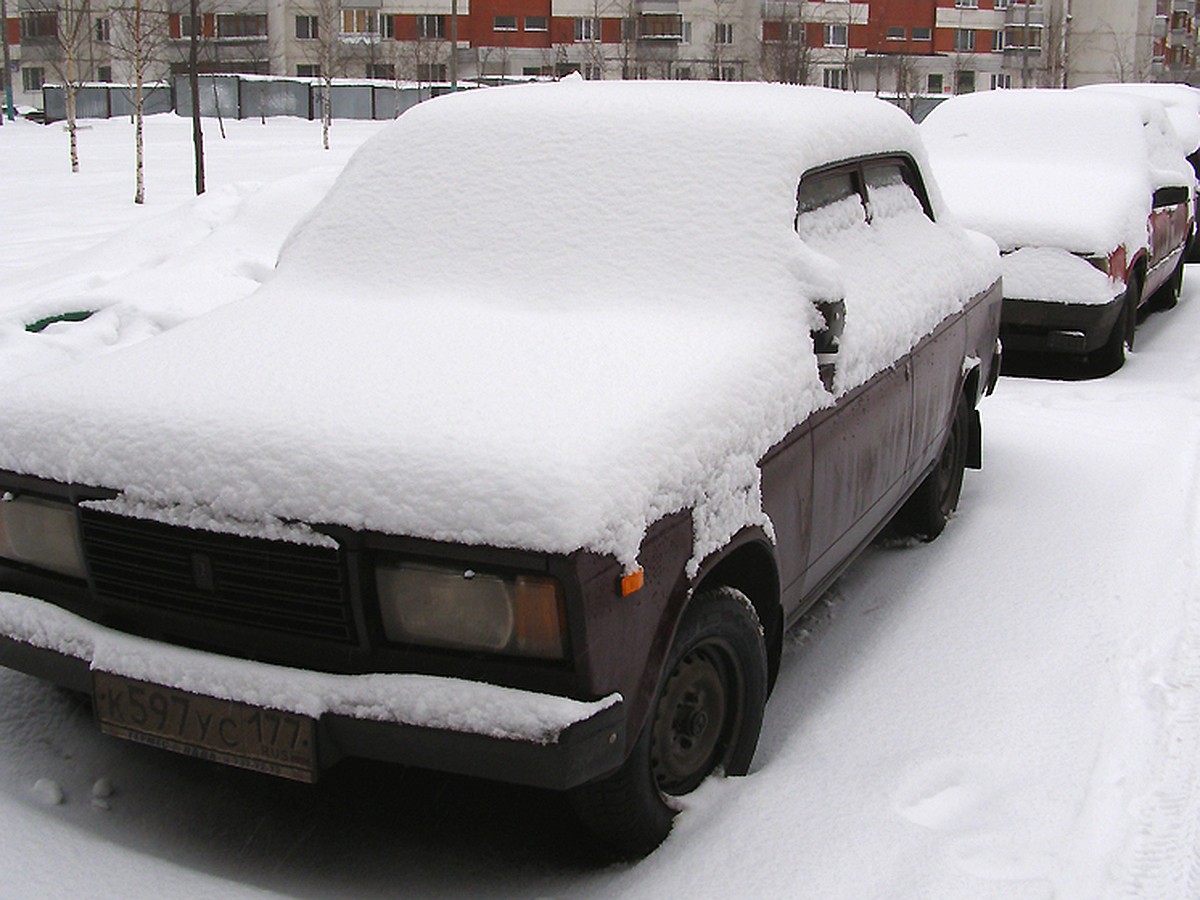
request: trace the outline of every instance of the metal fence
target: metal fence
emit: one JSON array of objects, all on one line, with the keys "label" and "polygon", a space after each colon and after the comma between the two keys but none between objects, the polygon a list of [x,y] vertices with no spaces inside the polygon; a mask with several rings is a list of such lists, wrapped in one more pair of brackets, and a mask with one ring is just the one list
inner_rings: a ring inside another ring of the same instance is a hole
[{"label": "metal fence", "polygon": [[[312,119],[322,118],[324,87],[319,79],[277,78],[229,74],[199,75],[197,88],[201,116],[242,119],[290,116]],[[330,102],[332,117],[346,119],[391,119],[420,102],[443,92],[443,86],[338,79],[331,85]],[[88,84],[76,89],[76,118],[106,118],[131,115],[133,111],[133,86],[110,84]],[[160,83],[145,88],[145,110],[147,114],[174,111],[181,116],[190,117],[193,111],[187,75],[177,75],[172,84]],[[46,123],[66,119],[66,90],[60,85],[45,85],[42,89]]]},{"label": "metal fence", "polygon": [[[75,92],[76,118],[106,118],[128,116],[134,112],[134,89],[133,85],[111,84],[89,84],[81,85]],[[171,111],[174,107],[171,85],[163,82],[143,85],[143,111],[146,115]],[[66,119],[66,91],[60,86],[43,86],[43,99],[46,123]]]}]

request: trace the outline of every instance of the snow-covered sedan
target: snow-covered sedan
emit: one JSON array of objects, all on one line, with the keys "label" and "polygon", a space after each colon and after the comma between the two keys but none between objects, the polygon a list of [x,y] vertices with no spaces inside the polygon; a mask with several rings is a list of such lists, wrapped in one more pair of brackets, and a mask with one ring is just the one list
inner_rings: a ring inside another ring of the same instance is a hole
[{"label": "snow-covered sedan", "polygon": [[567,790],[585,822],[619,854],[645,854],[666,836],[680,797],[715,771],[747,771],[786,630],[888,521],[920,539],[936,536],[957,504],[964,468],[980,462],[979,400],[996,379],[1000,264],[995,244],[946,220],[913,123],[887,103],[838,92],[771,85],[589,83],[577,81],[472,92],[421,104],[358,152],[327,197],[284,245],[275,275],[257,294],[125,350],[6,386],[0,411],[0,662],[90,693],[103,732],[225,763],[308,781],[348,754]]},{"label": "snow-covered sedan", "polygon": [[1099,371],[1119,369],[1132,342],[1139,310],[1153,300],[1161,309],[1173,306],[1181,289],[1185,255],[1194,227],[1192,203],[1195,179],[1162,104],[1150,99],[1098,91],[1016,90],[987,92],[953,98],[937,107],[920,125],[933,168],[951,210],[968,226],[992,236],[1001,247],[1004,290],[1002,340],[1006,350],[1085,354]]}]

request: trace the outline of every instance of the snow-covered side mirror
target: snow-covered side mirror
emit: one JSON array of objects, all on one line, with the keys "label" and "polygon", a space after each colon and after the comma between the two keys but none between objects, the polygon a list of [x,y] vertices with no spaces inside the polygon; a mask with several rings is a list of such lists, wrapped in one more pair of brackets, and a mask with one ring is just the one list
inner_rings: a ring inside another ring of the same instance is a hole
[{"label": "snow-covered side mirror", "polygon": [[843,332],[845,315],[844,299],[820,300],[813,302],[822,319],[822,325],[812,332],[814,347],[818,364],[818,369],[822,382],[827,390],[832,390],[834,374],[840,338]]}]

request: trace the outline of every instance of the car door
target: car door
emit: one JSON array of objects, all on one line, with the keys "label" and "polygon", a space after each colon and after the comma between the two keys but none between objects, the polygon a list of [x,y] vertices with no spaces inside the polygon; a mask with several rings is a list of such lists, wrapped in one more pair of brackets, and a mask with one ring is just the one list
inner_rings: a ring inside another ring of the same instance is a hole
[{"label": "car door", "polygon": [[[907,356],[840,398],[833,407],[811,417],[812,479],[809,562],[804,575],[802,595],[807,596],[824,584],[856,549],[871,536],[898,501],[903,490],[911,437],[912,375]],[[797,232],[818,250],[834,253],[841,244],[853,242],[853,231],[870,227],[863,163],[851,162],[809,173],[802,179],[798,193]]]},{"label": "car door", "polygon": [[[938,457],[952,419],[961,379],[961,366],[966,346],[966,324],[962,316],[955,315],[945,321],[915,349],[909,361],[912,386],[912,405],[909,467],[922,470]],[[924,211],[929,227],[933,227],[933,217],[920,175],[911,160],[904,157],[888,157],[865,161],[862,168],[872,225],[879,225],[895,212],[920,206]]]}]

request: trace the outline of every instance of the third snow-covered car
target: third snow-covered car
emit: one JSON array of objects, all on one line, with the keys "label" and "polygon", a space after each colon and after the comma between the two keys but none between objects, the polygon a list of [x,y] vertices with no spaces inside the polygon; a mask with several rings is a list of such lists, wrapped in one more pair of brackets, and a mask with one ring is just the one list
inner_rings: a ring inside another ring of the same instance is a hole
[{"label": "third snow-covered car", "polygon": [[1193,231],[1192,196],[1195,179],[1161,103],[1131,96],[1056,90],[992,91],[952,98],[935,109],[921,125],[935,174],[949,206],[966,225],[992,236],[1001,247],[1004,290],[1002,338],[1006,350],[1086,354],[1102,372],[1119,368],[1132,341],[1139,309],[1154,298],[1164,308],[1173,305],[1181,287],[1185,253]]},{"label": "third snow-covered car", "polygon": [[914,124],[888,103],[838,92],[771,85],[569,82],[457,94],[415,107],[357,153],[332,191],[284,245],[275,275],[258,294],[120,352],[5,386],[0,414],[0,662],[90,693],[104,732],[231,764],[306,780],[348,754],[567,790],[585,822],[620,854],[646,853],[664,839],[681,796],[716,771],[747,771],[786,630],[885,524],[930,540],[955,508],[965,467],[980,461],[979,399],[995,381],[999,296],[996,245],[945,220]]}]

